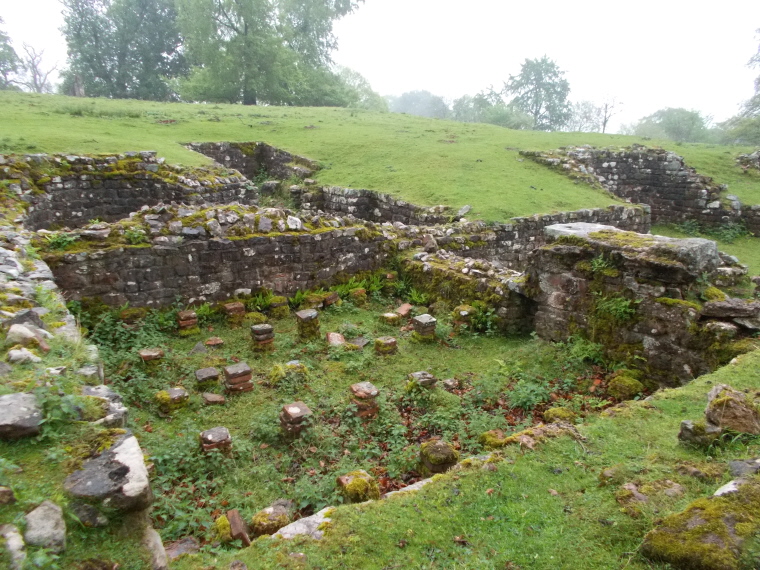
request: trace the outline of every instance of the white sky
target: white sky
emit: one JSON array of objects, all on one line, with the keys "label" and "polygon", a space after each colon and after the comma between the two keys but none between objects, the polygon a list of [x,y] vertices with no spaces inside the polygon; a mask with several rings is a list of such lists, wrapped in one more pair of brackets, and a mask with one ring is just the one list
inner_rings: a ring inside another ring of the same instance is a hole
[{"label": "white sky", "polygon": [[[736,113],[739,104],[753,94],[753,80],[760,72],[745,65],[759,47],[760,1],[752,0],[695,1],[691,0],[636,0],[624,3],[607,1],[529,0],[367,0],[357,11],[334,25],[340,46],[333,59],[363,74],[382,95],[395,95],[422,88],[450,99],[477,92],[492,85],[498,88],[509,75],[518,73],[523,59],[547,55],[556,61],[570,82],[572,100],[599,100],[612,95],[624,104],[615,121],[629,123],[666,106],[696,109],[720,121]],[[59,29],[62,24],[58,0],[0,0],[0,14],[18,52],[23,41],[45,50],[46,61],[64,66],[67,53]]]}]

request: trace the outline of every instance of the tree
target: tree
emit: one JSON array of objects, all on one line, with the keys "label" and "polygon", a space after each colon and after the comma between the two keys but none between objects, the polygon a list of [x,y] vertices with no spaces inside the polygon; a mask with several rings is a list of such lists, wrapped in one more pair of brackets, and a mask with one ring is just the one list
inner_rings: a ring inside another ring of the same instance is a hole
[{"label": "tree", "polygon": [[615,97],[607,97],[600,106],[602,133],[605,133],[610,119],[617,113],[616,110],[621,105]]},{"label": "tree", "polygon": [[476,122],[492,124],[513,129],[530,129],[533,125],[532,118],[512,105],[507,105],[500,94],[491,88],[481,92],[474,96],[465,95],[455,100],[452,106],[452,119],[464,122]]},{"label": "tree", "polygon": [[[13,78],[20,68],[21,62],[13,47],[9,36],[0,29],[0,90],[18,90],[14,83]],[[3,20],[0,16],[0,25],[4,24]]]},{"label": "tree", "polygon": [[[755,92],[753,96],[743,104],[738,115],[719,125],[725,129],[725,135],[726,142],[760,145],[760,75],[754,81]],[[760,44],[757,53],[749,60],[748,65],[760,69]],[[757,33],[760,38],[760,29],[758,29]]]},{"label": "tree", "polygon": [[48,93],[52,92],[52,87],[49,81],[50,75],[57,69],[57,65],[45,70],[42,65],[42,59],[44,54],[44,50],[37,52],[35,48],[23,43],[23,49],[25,53],[22,64],[24,71],[24,78],[18,82],[29,90],[36,93]]},{"label": "tree", "polygon": [[520,74],[516,76],[511,76],[504,86],[504,92],[507,96],[512,95],[511,105],[532,117],[534,130],[557,130],[563,127],[570,117],[571,113],[568,98],[570,91],[569,82],[564,78],[564,74],[555,63],[546,56],[539,59],[526,59],[521,68]]},{"label": "tree", "polygon": [[571,114],[564,128],[570,132],[598,132],[602,130],[602,107],[595,105],[592,101],[585,100],[570,104]]},{"label": "tree", "polygon": [[657,138],[667,138],[679,142],[707,142],[710,137],[709,125],[710,117],[703,117],[698,111],[681,108],[667,108],[660,110],[638,121],[632,128],[633,134],[644,137]]},{"label": "tree", "polygon": [[386,100],[372,89],[370,83],[359,73],[347,67],[339,67],[338,71],[338,75],[341,80],[349,90],[350,101],[348,105],[350,107],[381,112],[388,112],[388,105]]},{"label": "tree", "polygon": [[339,90],[340,80],[329,69],[330,53],[337,44],[332,32],[333,21],[356,9],[357,3],[352,0],[178,0],[180,26],[185,37],[189,56],[194,67],[188,79],[180,84],[183,98],[194,100],[279,104],[302,104],[304,90],[310,93],[310,104],[346,104],[346,91]]},{"label": "tree", "polygon": [[432,118],[446,118],[450,115],[450,110],[445,100],[441,97],[424,90],[403,93],[400,97],[391,99],[389,103],[390,110],[394,112]]},{"label": "tree", "polygon": [[185,67],[173,0],[62,0],[64,7],[64,33],[68,48],[68,68],[63,73],[62,92],[75,92],[75,83],[80,82],[88,96],[161,100],[175,99],[168,80],[183,74]]}]

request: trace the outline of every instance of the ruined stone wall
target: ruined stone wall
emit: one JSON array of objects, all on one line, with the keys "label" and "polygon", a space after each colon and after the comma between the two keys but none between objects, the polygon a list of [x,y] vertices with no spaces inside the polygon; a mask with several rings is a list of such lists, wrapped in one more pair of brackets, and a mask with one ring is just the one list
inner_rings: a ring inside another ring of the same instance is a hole
[{"label": "ruined stone wall", "polygon": [[652,222],[657,223],[676,223],[688,220],[695,220],[710,227],[732,222],[743,221],[751,232],[760,232],[760,206],[743,206],[738,198],[725,192],[725,187],[715,184],[711,178],[700,175],[692,168],[685,164],[684,159],[671,151],[635,146],[627,149],[598,149],[587,147],[561,149],[550,153],[527,151],[521,151],[522,155],[563,172],[574,178],[581,179],[593,184],[599,184],[614,194],[633,203],[648,204],[652,210]]},{"label": "ruined stone wall", "polygon": [[760,305],[742,300],[703,303],[698,299],[689,301],[685,298],[710,284],[700,283],[704,276],[714,279],[733,272],[736,281],[747,271],[739,267],[727,267],[714,242],[697,238],[679,240],[665,237],[618,233],[613,227],[573,225],[548,227],[551,244],[532,253],[527,268],[523,293],[536,302],[535,329],[540,337],[554,341],[566,341],[573,335],[587,338],[604,346],[611,360],[644,369],[650,382],[669,384],[684,383],[699,375],[713,370],[730,351],[729,338],[752,334],[754,322],[742,321],[740,326],[732,319],[760,311]]},{"label": "ruined stone wall", "polygon": [[134,307],[158,307],[171,305],[179,297],[183,302],[223,300],[232,296],[237,289],[252,289],[269,288],[280,294],[292,295],[296,291],[316,288],[328,282],[340,273],[350,274],[377,269],[384,263],[388,254],[383,236],[358,238],[358,228],[343,228],[312,233],[288,233],[272,236],[262,235],[241,239],[206,238],[187,240],[164,238],[151,246],[120,247],[106,250],[65,254],[48,259],[57,282],[71,300],[100,297],[107,305],[118,306],[128,303]]},{"label": "ruined stone wall", "polygon": [[403,201],[388,194],[362,189],[351,189],[338,187],[294,186],[290,191],[297,208],[314,213],[320,211],[346,215],[350,214],[361,219],[378,223],[387,222],[397,222],[408,225],[423,225],[444,224],[453,221],[454,214],[447,206],[422,207]]},{"label": "ruined stone wall", "polygon": [[190,149],[209,157],[224,167],[236,169],[252,180],[258,178],[263,172],[269,178],[284,180],[293,177],[302,179],[307,178],[319,169],[319,165],[315,161],[289,153],[262,142],[233,143],[227,142],[214,142],[210,143],[191,143],[187,145]]},{"label": "ruined stone wall", "polygon": [[651,218],[648,206],[620,206],[592,209],[583,209],[577,211],[513,218],[507,223],[488,224],[483,222],[466,222],[439,227],[409,228],[409,235],[431,235],[435,240],[436,246],[466,258],[497,260],[506,267],[519,270],[524,268],[531,252],[547,243],[545,228],[551,225],[578,222],[597,223],[616,227],[620,229],[640,233],[648,233],[651,225]]},{"label": "ruined stone wall", "polygon": [[32,155],[12,160],[0,156],[7,169],[0,177],[19,181],[10,183],[10,189],[28,204],[24,223],[28,229],[73,228],[80,227],[95,219],[108,222],[125,218],[142,207],[171,202],[197,204],[205,202],[222,204],[236,201],[247,204],[254,203],[258,197],[255,188],[236,171],[219,169],[199,168],[190,170],[164,165],[162,159],[157,159],[154,152],[138,152],[99,157],[60,155]]}]

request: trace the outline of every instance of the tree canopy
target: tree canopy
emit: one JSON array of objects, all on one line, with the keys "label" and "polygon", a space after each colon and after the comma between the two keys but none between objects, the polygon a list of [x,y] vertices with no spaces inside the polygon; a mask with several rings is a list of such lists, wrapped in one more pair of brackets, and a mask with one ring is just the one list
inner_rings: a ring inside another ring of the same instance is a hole
[{"label": "tree canopy", "polygon": [[63,91],[70,91],[76,82],[81,83],[87,95],[120,98],[167,100],[174,98],[168,80],[181,74],[184,69],[184,60],[181,50],[181,41],[176,24],[176,14],[173,0],[62,0],[64,7],[64,33],[68,47],[69,67],[63,73]]},{"label": "tree canopy", "polygon": [[389,98],[389,106],[391,111],[395,112],[432,118],[446,118],[450,115],[450,110],[447,103],[441,96],[435,95],[428,91],[422,90],[406,92],[401,95],[402,96]]},{"label": "tree canopy", "polygon": [[[747,144],[755,144],[760,145],[760,76],[759,74],[754,83],[755,92],[753,96],[743,104],[738,115],[730,119],[721,125],[726,130],[725,139],[729,142],[737,142]],[[757,53],[752,56],[748,63],[749,66],[760,70],[760,46],[759,44]],[[758,37],[760,37],[760,29],[757,30]]]},{"label": "tree canopy", "polygon": [[[0,29],[0,90],[18,89],[13,83],[12,78],[18,71],[21,65],[21,61],[13,47],[9,36]],[[4,24],[3,20],[0,16],[0,25]]]},{"label": "tree canopy", "polygon": [[706,142],[711,136],[709,126],[710,118],[701,115],[698,111],[681,108],[665,108],[641,119],[635,124],[625,128],[626,132],[638,136],[654,138],[665,138],[680,142]]},{"label": "tree canopy", "polygon": [[312,105],[343,105],[350,97],[344,82],[329,68],[330,54],[337,44],[332,30],[333,21],[356,9],[357,3],[351,0],[177,0],[180,27],[184,36],[188,55],[192,68],[189,77],[180,83],[180,91],[184,99],[227,102]]},{"label": "tree canopy", "polygon": [[564,77],[564,72],[560,70],[556,63],[545,55],[539,59],[526,59],[522,65],[520,73],[515,76],[510,76],[504,87],[504,94],[513,96],[510,104],[533,118],[533,130],[559,130],[565,125],[571,115],[570,105],[568,101],[570,90],[569,83]]}]

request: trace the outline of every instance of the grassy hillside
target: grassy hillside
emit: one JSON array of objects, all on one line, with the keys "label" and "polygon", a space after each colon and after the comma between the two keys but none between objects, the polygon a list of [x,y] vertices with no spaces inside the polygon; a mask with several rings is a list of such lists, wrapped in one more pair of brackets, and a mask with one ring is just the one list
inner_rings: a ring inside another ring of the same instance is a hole
[{"label": "grassy hillside", "polygon": [[[578,185],[558,174],[518,157],[518,149],[546,150],[566,145],[624,146],[634,143],[657,144],[632,137],[583,133],[551,133],[507,130],[499,127],[333,108],[244,107],[237,105],[200,105],[80,98],[0,92],[3,119],[0,123],[0,153],[58,152],[89,153],[155,149],[170,162],[192,165],[206,163],[207,159],[183,148],[180,143],[194,141],[242,141],[261,140],[320,161],[325,168],[317,177],[321,183],[386,191],[425,206],[443,203],[456,207],[471,203],[475,217],[498,221],[512,216],[608,205],[616,200],[603,192]],[[702,172],[730,185],[744,200],[760,203],[760,179],[740,178],[741,172],[734,164],[734,156],[749,149],[683,145],[672,148],[698,162]]]}]

